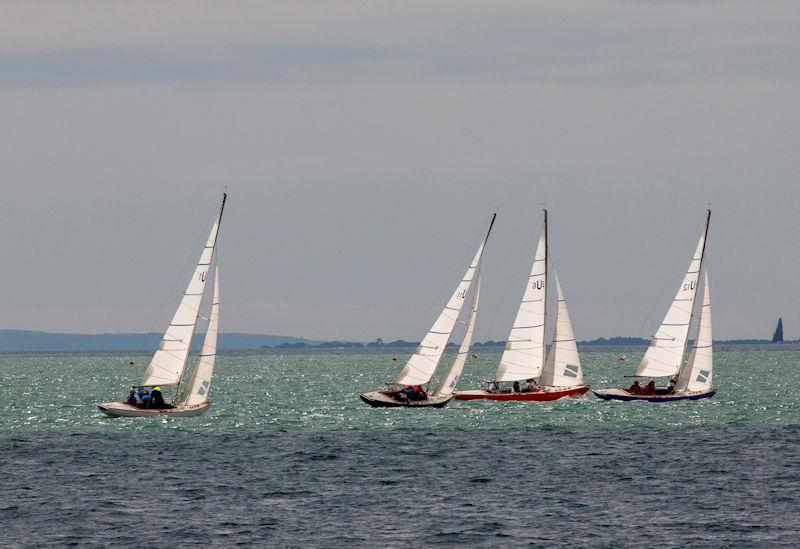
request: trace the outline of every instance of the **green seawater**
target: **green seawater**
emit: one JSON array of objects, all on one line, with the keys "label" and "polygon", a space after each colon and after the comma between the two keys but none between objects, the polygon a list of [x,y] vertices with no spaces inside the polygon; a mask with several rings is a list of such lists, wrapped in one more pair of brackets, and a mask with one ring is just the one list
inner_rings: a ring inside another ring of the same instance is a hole
[{"label": "green seawater", "polygon": [[[499,547],[796,547],[800,529],[800,474],[797,467],[800,443],[797,349],[782,347],[718,350],[715,365],[716,397],[663,404],[608,402],[589,396],[546,403],[454,401],[444,409],[372,409],[358,399],[359,393],[393,379],[408,355],[366,351],[240,353],[220,355],[212,390],[213,408],[201,418],[107,418],[95,409],[95,403],[125,396],[128,386],[139,379],[150,358],[109,355],[0,355],[0,488],[0,547],[112,547]],[[586,378],[593,387],[625,383],[643,350],[626,351],[627,364],[617,364],[618,349],[581,353]],[[459,386],[476,387],[493,374],[500,352],[490,351],[469,363]]]},{"label": "green seawater", "polygon": [[[545,403],[452,402],[444,409],[372,409],[358,399],[359,393],[391,381],[407,359],[407,352],[375,351],[299,351],[221,354],[218,358],[212,389],[213,407],[201,418],[155,419],[110,419],[97,412],[94,403],[124,398],[128,386],[139,381],[150,356],[54,354],[0,355],[0,427],[4,430],[59,430],[70,432],[171,428],[223,431],[266,428],[359,429],[431,428],[494,429],[525,427],[552,427],[583,428],[624,426],[695,427],[800,424],[800,348],[781,346],[743,349],[720,349],[715,352],[714,378],[718,393],[714,398],[693,402],[687,401],[664,404],[604,402],[591,395]],[[643,350],[630,350],[589,350],[581,353],[584,376],[591,387],[629,385],[631,380],[622,376],[631,373]],[[500,351],[482,351],[478,359],[470,359],[459,383],[459,389],[479,387],[494,374]],[[621,351],[628,355],[625,365],[616,361]],[[452,360],[452,355],[445,355],[440,370]]]}]

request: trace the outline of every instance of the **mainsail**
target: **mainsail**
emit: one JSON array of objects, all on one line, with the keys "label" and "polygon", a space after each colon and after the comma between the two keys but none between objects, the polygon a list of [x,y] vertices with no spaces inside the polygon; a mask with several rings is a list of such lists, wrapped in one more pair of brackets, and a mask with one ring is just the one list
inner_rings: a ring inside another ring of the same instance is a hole
[{"label": "mainsail", "polygon": [[466,327],[464,336],[455,359],[451,367],[435,391],[434,396],[452,394],[465,365],[468,356],[474,330],[475,322],[477,314],[480,291],[480,274],[478,274],[471,312]]},{"label": "mainsail", "polygon": [[652,339],[649,346],[636,371],[637,376],[657,377],[662,376],[674,376],[678,371],[682,364],[690,326],[704,253],[710,215],[709,211],[705,229],[701,236],[687,271],[675,297],[671,304],[661,325]]},{"label": "mainsail", "polygon": [[495,376],[495,381],[516,381],[539,377],[543,368],[546,344],[545,342],[547,278],[547,218],[545,210],[545,227],[540,236],[531,271],[521,303],[516,316]]},{"label": "mainsail", "polygon": [[558,305],[555,331],[553,341],[539,381],[539,385],[563,387],[583,385],[584,381],[576,342],[567,307],[565,298],[562,292],[558,278],[554,270],[558,300]]},{"label": "mainsail", "polygon": [[698,328],[694,343],[687,362],[680,373],[675,387],[676,391],[682,390],[697,391],[710,389],[712,384],[713,358],[713,347],[712,326],[710,302],[710,291],[707,272],[704,272],[704,286],[703,301]]},{"label": "mainsail", "polygon": [[212,260],[227,195],[223,194],[222,202],[201,255],[180,303],[151,361],[141,382],[141,386],[170,385],[179,383],[185,367],[198,317],[198,313],[205,287],[208,270]]},{"label": "mainsail", "polygon": [[219,267],[218,263],[215,267],[211,310],[207,329],[196,367],[187,385],[187,390],[182,402],[187,405],[195,405],[208,401],[210,387],[215,361],[218,335],[219,315]]},{"label": "mainsail", "polygon": [[405,385],[419,385],[428,383],[433,375],[444,351],[457,321],[474,276],[479,264],[496,216],[494,213],[486,235],[460,283],[429,331],[396,379],[395,383]]}]

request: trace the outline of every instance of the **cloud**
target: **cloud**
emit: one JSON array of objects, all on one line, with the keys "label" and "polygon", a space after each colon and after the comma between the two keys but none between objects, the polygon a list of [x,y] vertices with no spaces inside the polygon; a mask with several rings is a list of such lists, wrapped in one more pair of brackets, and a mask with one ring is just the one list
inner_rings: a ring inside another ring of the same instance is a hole
[{"label": "cloud", "polygon": [[0,22],[0,87],[123,86],[147,84],[172,85],[228,85],[263,82],[281,85],[342,85],[354,83],[483,85],[517,83],[555,83],[571,86],[632,86],[741,81],[766,82],[799,79],[795,33],[800,16],[789,2],[759,3],[641,4],[598,2],[582,9],[573,4],[503,2],[487,6],[469,2],[431,6],[420,3],[373,4],[343,1],[327,3],[108,2],[79,3],[69,11],[49,2],[18,3],[3,7]]}]

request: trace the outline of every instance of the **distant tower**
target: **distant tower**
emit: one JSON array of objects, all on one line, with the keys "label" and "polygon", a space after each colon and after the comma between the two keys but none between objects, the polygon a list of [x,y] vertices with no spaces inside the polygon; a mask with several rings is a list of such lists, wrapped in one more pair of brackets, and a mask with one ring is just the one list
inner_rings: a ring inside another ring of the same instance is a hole
[{"label": "distant tower", "polygon": [[782,318],[779,318],[774,334],[772,340],[773,343],[779,343],[784,341],[783,337],[783,333]]}]

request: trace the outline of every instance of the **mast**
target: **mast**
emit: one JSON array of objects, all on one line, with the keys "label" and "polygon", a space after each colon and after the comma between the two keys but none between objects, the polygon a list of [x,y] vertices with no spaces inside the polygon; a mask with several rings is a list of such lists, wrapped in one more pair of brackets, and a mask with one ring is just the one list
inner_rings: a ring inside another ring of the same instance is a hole
[{"label": "mast", "polygon": [[547,297],[548,293],[547,288],[549,280],[548,273],[549,252],[548,235],[548,213],[547,209],[543,209],[544,215],[544,229],[545,251],[544,269],[545,277],[544,300],[544,308],[543,321],[544,325],[543,330],[542,353],[543,356],[542,361],[543,365],[545,363],[547,351]]},{"label": "mast", "polygon": [[[703,243],[697,275],[698,273],[697,283],[699,287],[700,277],[703,271],[703,266],[707,242],[707,238],[711,216],[711,211],[710,208],[707,212],[707,217],[704,232]],[[686,355],[686,348],[688,341],[684,341],[684,345],[681,354],[681,367],[675,375],[675,379],[679,378],[682,370],[686,367],[686,362],[684,362]],[[690,320],[690,325],[694,319],[695,313],[694,315],[697,293],[696,291],[693,296],[692,301]],[[704,283],[704,292],[706,291]]]},{"label": "mast", "polygon": [[522,297],[495,374],[495,380],[499,382],[517,381],[539,378],[544,364],[546,335],[545,331],[546,289],[547,284],[546,253],[546,224],[539,235],[530,272]]},{"label": "mast", "polygon": [[707,235],[709,228],[710,214],[709,210],[704,231],[700,236],[684,277],[659,327],[656,331],[635,372],[636,377],[672,377],[679,373],[683,365],[696,299],[697,290],[700,285],[700,274],[704,260]]},{"label": "mast", "polygon": [[212,262],[227,196],[224,192],[222,202],[191,278],[161,342],[154,354],[140,384],[144,386],[167,385],[179,385],[185,369],[199,315],[199,310],[206,284],[207,275]]},{"label": "mast", "polygon": [[686,363],[675,380],[675,391],[684,390],[696,391],[711,388],[713,377],[713,333],[711,315],[711,304],[708,274],[706,269],[704,273],[704,290],[701,310],[694,341]]}]

